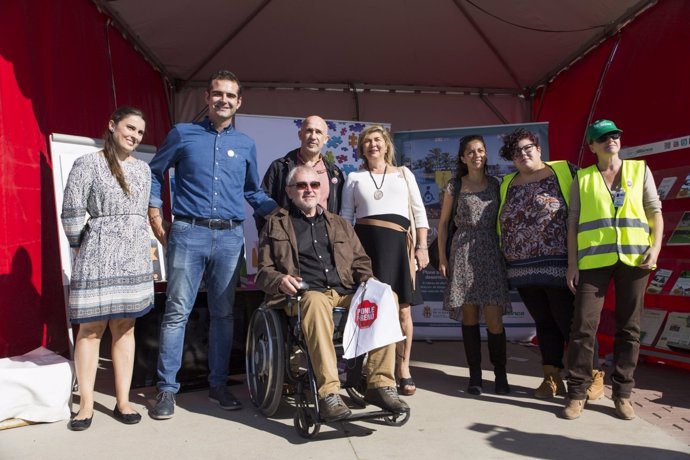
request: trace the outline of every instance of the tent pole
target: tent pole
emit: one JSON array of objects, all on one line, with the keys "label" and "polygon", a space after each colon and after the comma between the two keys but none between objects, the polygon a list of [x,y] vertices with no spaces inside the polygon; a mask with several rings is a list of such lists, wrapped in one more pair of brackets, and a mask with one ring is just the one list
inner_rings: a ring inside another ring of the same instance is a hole
[{"label": "tent pole", "polygon": [[108,0],[92,0],[98,10],[108,16],[117,29],[122,32],[127,40],[134,44],[135,50],[141,54],[145,59],[151,63],[153,67],[171,81],[174,80],[166,68],[151,49],[139,39],[137,34],[127,23],[116,10],[109,6]]},{"label": "tent pole", "polygon": [[612,49],[600,76],[598,84],[587,119],[584,132],[583,133],[583,139],[581,143],[580,152],[578,158],[578,166],[581,166],[585,150],[586,138],[586,127],[591,124],[596,107],[600,98],[605,78],[613,61],[614,58],[621,40],[621,34],[619,33]]},{"label": "tent pole", "polygon": [[523,87],[520,83],[516,75],[505,59],[479,26],[474,19],[468,12],[465,7],[459,0],[453,0],[453,2],[484,42],[489,48],[513,81],[517,89],[522,90]]},{"label": "tent pole", "polygon": [[246,27],[256,18],[271,1],[272,0],[264,0],[257,8],[253,10],[242,23],[236,28],[217,46],[210,52],[179,86],[179,88],[186,86],[189,81],[195,76],[224,48]]},{"label": "tent pole", "polygon": [[360,110],[359,95],[356,88],[354,83],[349,83],[350,90],[353,94],[353,98],[355,106],[355,115],[354,120],[359,121],[361,120],[360,115]]},{"label": "tent pole", "polygon": [[487,98],[485,94],[480,94],[479,97],[482,102],[492,111],[503,124],[509,124],[509,122],[492,102]]}]

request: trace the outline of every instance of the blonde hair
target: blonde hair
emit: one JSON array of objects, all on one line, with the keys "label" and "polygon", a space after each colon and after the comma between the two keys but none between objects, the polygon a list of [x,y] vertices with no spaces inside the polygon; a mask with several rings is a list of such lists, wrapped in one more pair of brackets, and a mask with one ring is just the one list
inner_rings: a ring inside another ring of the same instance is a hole
[{"label": "blonde hair", "polygon": [[395,148],[390,135],[387,129],[381,125],[372,125],[362,131],[359,136],[357,145],[358,151],[358,155],[363,161],[366,167],[368,168],[368,162],[366,157],[364,154],[364,150],[363,146],[365,138],[369,135],[376,132],[381,133],[387,148],[386,152],[384,155],[384,160],[387,164],[396,165],[395,154]]}]

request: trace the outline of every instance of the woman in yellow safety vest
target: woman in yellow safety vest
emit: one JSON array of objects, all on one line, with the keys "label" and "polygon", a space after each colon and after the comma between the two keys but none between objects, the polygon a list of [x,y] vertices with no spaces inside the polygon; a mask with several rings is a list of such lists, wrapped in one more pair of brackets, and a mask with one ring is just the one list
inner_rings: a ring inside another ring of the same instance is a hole
[{"label": "woman in yellow safety vest", "polygon": [[598,120],[587,128],[587,140],[590,150],[597,156],[597,163],[579,171],[571,189],[568,223],[568,286],[575,294],[575,308],[568,352],[568,392],[562,417],[573,420],[581,415],[586,399],[586,391],[592,376],[592,351],[607,288],[613,278],[616,290],[614,356],[613,371],[611,375],[615,413],[620,419],[630,420],[636,416],[629,399],[634,385],[633,375],[639,355],[640,319],[645,289],[650,271],[655,268],[663,233],[663,222],[660,202],[652,174],[644,161],[621,159],[619,155],[621,130],[610,120]]}]

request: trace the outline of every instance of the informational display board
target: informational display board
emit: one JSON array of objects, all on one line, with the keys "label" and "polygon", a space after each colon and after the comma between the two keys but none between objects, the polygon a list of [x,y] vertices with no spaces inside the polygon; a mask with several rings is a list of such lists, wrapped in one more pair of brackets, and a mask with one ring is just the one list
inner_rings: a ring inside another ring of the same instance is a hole
[{"label": "informational display board", "polygon": [[[56,218],[58,222],[58,228],[62,229],[60,218],[63,202],[63,197],[69,174],[76,159],[85,154],[101,150],[104,142],[100,139],[54,133],[50,137],[50,148],[52,163],[54,190],[56,205]],[[60,256],[63,275],[62,276],[66,305],[74,252],[70,247],[65,233],[60,229],[59,234],[59,242]],[[152,257],[154,268],[154,278],[157,283],[165,280],[165,260],[162,247],[151,233]],[[139,145],[133,156],[148,163],[156,152],[156,148],[149,145]]]},{"label": "informational display board", "polygon": [[[425,205],[430,226],[429,243],[436,237],[442,202],[442,190],[450,179],[454,176],[457,163],[460,139],[467,135],[477,134],[483,136],[486,144],[488,156],[487,165],[487,174],[500,177],[515,170],[512,163],[499,157],[499,149],[503,144],[502,137],[519,128],[524,128],[539,136],[542,160],[549,160],[548,123],[518,124],[406,132],[396,133],[394,137],[398,162],[407,166],[413,171]],[[443,297],[447,282],[433,267],[429,266],[419,274],[418,281],[425,304],[412,309],[416,338],[430,338],[453,339],[461,337],[460,323],[448,317],[448,312],[443,309]],[[513,312],[503,317],[507,336],[509,340],[524,341],[530,340],[536,333],[534,322],[516,292],[511,292]],[[485,328],[481,328],[484,337],[486,333]]]},{"label": "informational display board", "polygon": [[665,153],[688,148],[690,147],[690,135],[664,140],[648,144],[630,147],[621,148],[619,155],[622,159],[632,159],[652,155]]},{"label": "informational display board", "polygon": [[[272,161],[284,156],[290,151],[300,146],[298,134],[304,117],[279,117],[237,114],[235,118],[235,125],[237,129],[253,138],[257,146],[257,163],[259,178],[262,179]],[[357,140],[362,130],[374,124],[380,124],[390,131],[390,125],[386,123],[334,120],[327,120],[329,139],[322,153],[327,160],[336,164],[342,171],[344,175],[359,168],[360,162],[356,152]],[[253,209],[245,202],[245,211],[247,218],[244,225],[245,245],[247,268],[247,274],[255,274],[257,270],[258,237],[253,217]]]}]

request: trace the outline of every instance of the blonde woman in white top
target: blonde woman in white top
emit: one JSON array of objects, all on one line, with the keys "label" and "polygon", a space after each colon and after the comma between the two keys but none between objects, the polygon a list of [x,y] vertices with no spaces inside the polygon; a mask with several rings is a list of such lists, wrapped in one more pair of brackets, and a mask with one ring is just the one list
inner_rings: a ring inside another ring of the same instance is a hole
[{"label": "blonde woman in white top", "polygon": [[[343,192],[341,214],[345,219],[355,224],[355,230],[365,250],[372,260],[373,271],[376,278],[391,285],[398,297],[401,327],[406,339],[398,344],[396,372],[399,379],[399,392],[404,395],[413,395],[417,389],[410,373],[409,365],[413,335],[413,325],[410,306],[422,303],[421,295],[415,288],[416,272],[428,266],[427,233],[429,226],[421,195],[413,174],[408,168],[395,166],[395,151],[389,132],[381,125],[374,125],[362,131],[358,141],[358,152],[363,161],[363,168],[348,175]],[[407,236],[410,224],[410,209],[414,220],[416,244]]]}]

